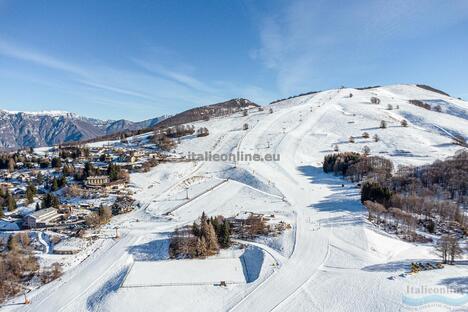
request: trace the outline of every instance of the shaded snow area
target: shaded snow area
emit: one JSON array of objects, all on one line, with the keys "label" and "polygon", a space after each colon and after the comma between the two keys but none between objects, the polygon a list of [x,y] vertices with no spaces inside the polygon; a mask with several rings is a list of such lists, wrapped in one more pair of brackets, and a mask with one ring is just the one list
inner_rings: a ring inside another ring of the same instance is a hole
[{"label": "shaded snow area", "polygon": [[[452,136],[456,134],[468,137],[467,102],[410,85],[395,85],[364,90],[346,88],[321,92],[278,102],[261,111],[252,108],[245,117],[241,113],[194,123],[195,127],[207,127],[210,134],[205,137],[188,136],[181,139],[174,153],[184,156],[191,152],[276,154],[280,155],[279,161],[186,161],[162,163],[148,172],[131,175],[131,189],[138,204],[133,212],[115,217],[97,233],[94,243],[77,254],[56,256],[63,262],[72,263],[61,278],[29,293],[31,305],[17,305],[23,298],[17,298],[1,309],[5,311],[339,311],[449,311],[451,307],[435,304],[411,306],[409,299],[422,297],[407,290],[422,287],[468,287],[467,257],[453,266],[409,274],[411,262],[434,262],[439,260],[431,244],[417,244],[405,242],[376,228],[366,220],[367,213],[360,201],[359,188],[338,177],[323,173],[321,160],[337,146],[340,151],[360,151],[368,145],[371,154],[391,159],[395,165],[422,165],[451,156],[462,147],[452,144]],[[273,223],[283,222],[289,225],[285,231],[274,236],[235,241],[235,245],[215,256],[196,260],[171,260],[168,255],[169,239],[176,228],[191,224],[204,212],[209,216],[221,215],[240,218],[252,213],[264,214]],[[441,105],[441,111],[428,110],[409,103],[409,100],[419,100],[434,106]],[[381,104],[370,104],[370,97],[379,97]],[[145,141],[144,137],[134,137],[129,142]],[[466,305],[452,308],[463,312],[468,309]],[[40,255],[41,259],[56,257],[50,253]],[[383,119],[388,124],[386,129],[378,127]],[[114,239],[115,227],[119,229],[120,238]],[[401,125],[402,119],[408,120],[408,128]],[[355,137],[355,143],[349,143],[349,136]],[[248,130],[242,130],[245,123],[249,125]],[[114,141],[101,144],[120,144]],[[366,131],[370,138],[362,137]]]}]

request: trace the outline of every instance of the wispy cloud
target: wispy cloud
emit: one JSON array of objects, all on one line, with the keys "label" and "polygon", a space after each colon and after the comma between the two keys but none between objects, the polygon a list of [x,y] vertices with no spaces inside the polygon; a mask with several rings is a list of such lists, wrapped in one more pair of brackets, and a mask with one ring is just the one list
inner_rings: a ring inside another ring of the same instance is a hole
[{"label": "wispy cloud", "polygon": [[[447,2],[432,0],[423,1],[407,0],[384,1],[386,0],[345,2],[293,0],[288,2],[278,11],[260,13],[258,28],[260,41],[259,47],[250,52],[252,59],[261,61],[265,67],[275,73],[278,90],[285,95],[307,88],[314,82],[322,81],[322,76],[330,77],[330,73],[341,67],[341,74],[345,72],[349,65],[355,75],[372,67],[372,51],[382,52],[391,40],[402,40],[427,36],[436,31],[455,25],[468,17],[468,2],[462,0]],[[321,74],[323,69],[327,69],[331,72]],[[355,70],[358,63],[362,65],[358,71]],[[364,55],[371,56],[364,60]]]},{"label": "wispy cloud", "polygon": [[206,83],[202,82],[194,77],[186,73],[170,69],[167,67],[157,63],[141,59],[133,58],[133,62],[138,65],[147,70],[160,76],[174,81],[192,89],[198,91],[210,93],[215,93],[219,91],[211,87]]},{"label": "wispy cloud", "polygon": [[63,61],[42,53],[33,51],[29,49],[23,48],[1,39],[0,40],[0,54],[9,57],[17,59],[34,63],[38,65],[79,75],[86,75],[86,72],[82,69],[72,64]]}]

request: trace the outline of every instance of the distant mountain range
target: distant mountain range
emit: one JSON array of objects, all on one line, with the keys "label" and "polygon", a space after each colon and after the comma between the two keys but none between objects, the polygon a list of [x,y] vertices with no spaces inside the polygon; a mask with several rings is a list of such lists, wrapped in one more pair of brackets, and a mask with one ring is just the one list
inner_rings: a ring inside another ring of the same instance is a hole
[{"label": "distant mountain range", "polygon": [[78,141],[86,140],[110,134],[130,130],[136,130],[155,126],[158,123],[166,118],[165,116],[150,119],[138,122],[134,122],[122,119],[120,120],[102,120],[91,118],[83,117],[73,113],[59,111],[33,112],[13,112],[4,110],[0,110],[0,149],[12,149],[28,147],[32,147],[49,146],[65,142]]}]

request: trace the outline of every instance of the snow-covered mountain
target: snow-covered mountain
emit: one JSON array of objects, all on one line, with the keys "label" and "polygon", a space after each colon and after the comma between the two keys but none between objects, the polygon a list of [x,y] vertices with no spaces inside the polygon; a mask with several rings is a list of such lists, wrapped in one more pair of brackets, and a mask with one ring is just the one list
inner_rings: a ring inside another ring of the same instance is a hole
[{"label": "snow-covered mountain", "polygon": [[[404,297],[419,299],[407,289],[456,287],[467,280],[466,264],[450,265],[441,270],[429,270],[415,274],[407,274],[412,262],[436,262],[437,258],[430,243],[409,243],[382,231],[367,221],[367,212],[360,201],[359,190],[356,185],[322,170],[322,159],[337,147],[340,151],[362,151],[366,145],[372,154],[392,160],[395,165],[421,165],[452,156],[463,147],[453,144],[454,137],[468,138],[468,102],[416,85],[394,85],[374,88],[343,88],[307,94],[275,102],[266,109],[252,108],[246,113],[239,112],[212,118],[185,122],[210,129],[207,137],[188,136],[181,138],[175,149],[179,155],[210,153],[224,155],[257,155],[266,160],[267,155],[280,155],[276,161],[257,161],[249,159],[210,161],[166,161],[147,172],[130,174],[132,196],[140,203],[135,210],[119,218],[114,218],[101,230],[104,235],[97,240],[98,254],[88,257],[86,250],[62,260],[72,264],[63,277],[28,294],[32,304],[12,306],[16,311],[100,310],[104,308],[109,311],[154,310],[155,301],[161,311],[193,310],[194,305],[201,311],[403,311],[415,309],[405,303]],[[232,249],[204,260],[168,260],[168,248],[171,232],[184,225],[193,223],[202,213],[213,216],[235,217],[249,212],[283,220],[292,227],[281,235],[242,242],[246,249]],[[145,142],[143,133],[125,142],[118,140],[91,143],[121,147]],[[219,287],[219,280],[228,281],[245,274],[245,279]],[[121,238],[117,240],[108,239],[115,228],[119,228]],[[240,258],[244,267],[235,266],[236,261],[226,261],[221,266],[214,260],[236,260]],[[24,300],[21,295],[14,303]],[[387,127],[379,127],[383,120]]]},{"label": "snow-covered mountain", "polygon": [[0,147],[5,149],[14,148],[48,146],[64,142],[76,141],[89,139],[126,130],[135,130],[153,126],[166,117],[158,117],[139,122],[134,122],[126,120],[102,120],[80,116],[74,113],[59,111],[29,112],[16,112],[4,110],[0,110]]}]

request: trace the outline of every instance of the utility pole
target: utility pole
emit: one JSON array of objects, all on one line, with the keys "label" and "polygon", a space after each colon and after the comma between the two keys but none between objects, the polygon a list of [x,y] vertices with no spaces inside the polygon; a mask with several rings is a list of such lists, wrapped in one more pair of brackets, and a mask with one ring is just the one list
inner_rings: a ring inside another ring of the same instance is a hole
[{"label": "utility pole", "polygon": [[186,198],[184,199],[189,199],[189,195],[188,190],[189,189],[186,185],[185,189],[186,191]]}]

